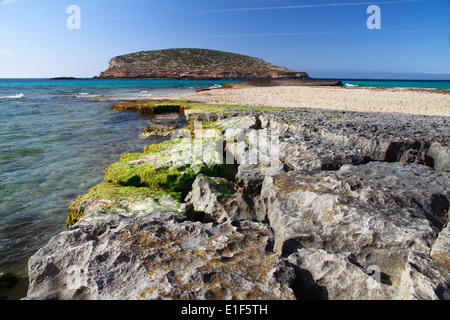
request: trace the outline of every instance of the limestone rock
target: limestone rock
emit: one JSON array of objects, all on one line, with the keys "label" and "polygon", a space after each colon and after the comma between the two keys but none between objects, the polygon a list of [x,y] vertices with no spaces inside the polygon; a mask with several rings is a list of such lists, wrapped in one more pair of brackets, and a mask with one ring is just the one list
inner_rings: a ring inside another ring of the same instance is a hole
[{"label": "limestone rock", "polygon": [[238,142],[245,141],[246,135],[250,133],[250,131],[258,128],[257,118],[252,115],[247,116],[242,116],[227,118],[217,121],[216,125],[221,128],[222,128],[222,132],[227,142],[228,143],[236,141]]},{"label": "limestone rock", "polygon": [[168,125],[154,124],[154,125],[146,127],[141,133],[142,136],[145,137],[159,136],[164,137],[171,137],[177,128],[177,125]]},{"label": "limestone rock", "polygon": [[280,254],[288,254],[299,247],[320,248],[336,253],[352,252],[363,266],[378,265],[382,272],[388,275],[393,283],[397,280],[411,250],[428,253],[443,225],[444,211],[448,209],[449,201],[449,174],[440,174],[424,166],[409,164],[372,163],[359,166],[344,165],[339,171],[312,172],[302,171],[294,171],[266,177],[264,181],[261,196],[267,199],[268,220],[275,233],[275,253]]},{"label": "limestone rock", "polygon": [[201,110],[195,109],[186,109],[184,112],[186,117],[188,121],[199,121],[210,122],[222,120],[228,118],[241,116],[245,115],[249,115],[250,114],[242,111],[233,111],[211,112],[206,112]]},{"label": "limestone rock", "polygon": [[450,230],[448,225],[440,232],[438,237],[433,245],[430,255],[433,259],[447,267],[450,271]]},{"label": "limestone rock", "polygon": [[408,256],[407,263],[401,277],[401,284],[397,298],[407,300],[446,300],[450,299],[450,270],[441,264],[437,262],[424,253],[419,253],[415,251],[411,251]]},{"label": "limestone rock", "polygon": [[113,164],[105,170],[105,181],[125,186],[146,187],[154,189],[167,189],[179,192],[187,193],[196,177],[198,173],[225,174],[226,169],[223,157],[223,144],[221,139],[213,137],[211,138],[183,138],[172,140],[156,145],[151,146],[142,154],[123,154],[120,161]]},{"label": "limestone rock", "polygon": [[222,223],[231,220],[249,220],[262,222],[266,220],[265,209],[259,209],[260,205],[258,202],[259,199],[254,199],[240,192],[235,184],[223,178],[209,177],[200,173],[193,184],[192,189],[185,200],[192,203],[195,211],[200,211],[206,213],[211,219],[217,223]]},{"label": "limestone rock", "polygon": [[267,225],[246,221],[242,222],[226,223],[220,225],[187,221],[181,222],[173,218],[163,219],[153,219],[150,215],[141,219],[132,219],[115,215],[109,215],[102,219],[86,222],[82,220],[71,230],[55,236],[29,260],[29,270],[30,284],[27,299],[84,299],[88,300],[161,299],[295,299],[291,287],[295,277],[295,270],[271,252],[273,235]]},{"label": "limestone rock", "polygon": [[105,181],[74,201],[69,208],[69,230],[54,237],[29,260],[30,285],[27,299],[365,299],[448,299],[450,278],[448,213],[450,201],[450,175],[447,171],[449,136],[445,118],[301,109],[266,112],[253,111],[201,112],[187,109],[187,102],[149,101],[121,104],[114,108],[153,114],[185,110],[187,117],[204,123],[190,123],[175,134],[172,140],[146,147],[143,153],[123,154],[120,160],[105,170]]},{"label": "limestone rock", "polygon": [[440,143],[437,142],[433,143],[428,151],[428,155],[434,160],[434,168],[439,171],[450,171],[450,148],[447,146],[442,146]]},{"label": "limestone rock", "polygon": [[[356,150],[362,155],[376,161],[397,162],[415,152],[421,155],[424,159],[428,156],[433,158],[432,153],[439,159],[435,164],[439,169],[448,158],[448,149],[444,149],[449,143],[448,126],[445,117],[429,117],[416,115],[413,119],[410,115],[402,114],[392,114],[327,110],[313,110],[300,108],[292,111],[264,114],[258,115],[262,128],[268,128],[301,136],[318,139],[340,148],[348,148],[352,150]],[[427,152],[432,143],[437,143],[434,148]],[[440,144],[443,149],[439,148]]]},{"label": "limestone rock", "polygon": [[313,300],[380,300],[391,299],[395,291],[392,287],[381,283],[378,278],[369,276],[368,271],[358,264],[355,257],[351,254],[336,254],[320,249],[310,249],[302,248],[295,253],[289,256],[288,261],[294,265],[297,273],[296,288],[298,299]]},{"label": "limestone rock", "polygon": [[140,218],[151,213],[155,216],[161,217],[166,213],[170,214],[177,212],[181,217],[185,216],[187,209],[181,202],[181,194],[162,190],[158,191],[145,187],[122,186],[109,183],[102,183],[90,189],[86,195],[78,197],[77,200],[73,201],[68,208],[69,214],[67,221],[68,226],[75,224],[80,218],[84,217],[84,221],[88,221],[94,219],[98,219],[110,214],[118,214],[124,216],[136,218]]}]

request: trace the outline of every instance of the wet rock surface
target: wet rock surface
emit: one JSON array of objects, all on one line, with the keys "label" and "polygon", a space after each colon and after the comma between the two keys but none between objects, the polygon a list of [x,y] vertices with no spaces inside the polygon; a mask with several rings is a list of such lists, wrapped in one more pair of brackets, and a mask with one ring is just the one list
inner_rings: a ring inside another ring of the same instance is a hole
[{"label": "wet rock surface", "polygon": [[[450,175],[448,167],[449,118],[437,117],[299,109],[271,110],[244,110],[226,109],[221,112],[206,112],[200,109],[184,110],[190,123],[183,131],[189,138],[174,135],[172,141],[148,147],[142,154],[126,154],[106,171],[105,182],[72,203],[72,222],[68,231],[56,236],[29,260],[30,284],[27,299],[343,299],[448,299],[450,284],[448,213],[450,201]],[[170,104],[164,101],[164,109],[171,110]]]}]

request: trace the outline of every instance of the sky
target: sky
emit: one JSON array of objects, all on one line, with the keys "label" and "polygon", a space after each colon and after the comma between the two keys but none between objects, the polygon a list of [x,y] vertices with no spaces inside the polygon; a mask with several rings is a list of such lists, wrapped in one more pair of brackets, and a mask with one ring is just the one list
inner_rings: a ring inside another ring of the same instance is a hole
[{"label": "sky", "polygon": [[[41,78],[65,76],[82,77],[93,77],[105,70],[108,62],[114,56],[141,51],[174,48],[199,48],[219,50],[257,57],[273,64],[308,73],[312,77],[321,78],[400,79],[450,79],[450,0],[386,0],[382,1],[346,0],[190,0],[0,0],[0,78]],[[68,10],[73,4],[79,8],[79,12]],[[376,5],[380,10],[367,10],[372,5]]]}]

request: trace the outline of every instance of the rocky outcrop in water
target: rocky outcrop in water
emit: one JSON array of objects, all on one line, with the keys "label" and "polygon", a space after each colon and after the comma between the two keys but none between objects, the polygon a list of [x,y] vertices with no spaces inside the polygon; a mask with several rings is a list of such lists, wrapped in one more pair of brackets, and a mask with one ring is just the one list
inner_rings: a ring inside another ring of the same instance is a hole
[{"label": "rocky outcrop in water", "polygon": [[68,230],[56,236],[29,260],[30,284],[27,299],[343,299],[448,299],[450,290],[448,211],[450,202],[450,174],[446,165],[449,142],[448,118],[299,109],[282,111],[242,107],[231,110],[221,107],[193,105],[189,102],[177,102],[191,122],[167,142],[147,147],[142,154],[125,154],[105,171],[105,183],[98,185],[72,203],[69,209]]},{"label": "rocky outcrop in water", "polygon": [[106,70],[100,74],[99,78],[140,78],[163,79],[193,79],[197,80],[208,79],[306,79],[310,78],[305,72],[295,71],[273,65],[260,59],[243,55],[213,50],[185,48],[187,49],[171,49],[139,52],[116,57],[112,58],[109,62]]}]

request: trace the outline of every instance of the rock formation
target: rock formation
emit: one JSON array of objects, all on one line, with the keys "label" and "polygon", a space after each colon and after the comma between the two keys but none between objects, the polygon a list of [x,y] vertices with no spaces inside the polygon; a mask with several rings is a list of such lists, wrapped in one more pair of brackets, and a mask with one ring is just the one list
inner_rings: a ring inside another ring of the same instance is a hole
[{"label": "rock formation", "polygon": [[[448,118],[300,109],[265,109],[206,105],[178,101],[172,103],[172,108],[185,111],[189,124],[164,143],[148,146],[143,153],[124,154],[119,161],[105,170],[105,181],[74,201],[69,208],[68,230],[54,237],[29,260],[30,284],[27,299],[344,299],[448,299],[450,290],[448,211],[450,202],[450,174],[448,166],[449,135]],[[169,101],[148,101],[114,107],[152,113],[157,107],[172,111]]]},{"label": "rock formation", "polygon": [[100,74],[99,78],[137,78],[160,79],[249,79],[307,79],[308,75],[304,72],[295,71],[273,65],[260,59],[243,55],[213,50],[201,49],[165,49],[167,50],[145,51],[124,55],[112,58],[109,62],[106,70]]}]

